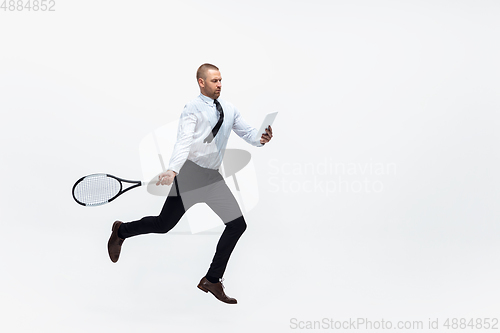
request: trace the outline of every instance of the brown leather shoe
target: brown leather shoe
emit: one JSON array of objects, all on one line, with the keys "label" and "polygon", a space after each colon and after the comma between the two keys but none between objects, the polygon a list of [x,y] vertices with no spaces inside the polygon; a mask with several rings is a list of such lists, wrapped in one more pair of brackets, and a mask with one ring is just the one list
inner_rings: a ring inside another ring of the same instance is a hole
[{"label": "brown leather shoe", "polygon": [[112,227],[112,233],[108,242],[108,250],[109,256],[112,262],[115,263],[118,261],[120,255],[121,249],[121,247],[124,241],[124,239],[119,238],[118,234],[118,230],[122,222],[118,221],[115,221]]},{"label": "brown leather shoe", "polygon": [[216,298],[223,302],[230,304],[237,304],[237,300],[229,297],[224,293],[223,288],[222,282],[212,283],[205,278],[207,277],[203,277],[198,285],[198,288],[205,292],[209,292],[213,294]]}]

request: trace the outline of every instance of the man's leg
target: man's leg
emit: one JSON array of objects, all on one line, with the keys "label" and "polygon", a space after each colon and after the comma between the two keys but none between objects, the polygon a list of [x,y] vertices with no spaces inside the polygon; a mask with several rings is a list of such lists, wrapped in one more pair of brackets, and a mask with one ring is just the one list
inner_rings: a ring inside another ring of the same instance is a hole
[{"label": "man's leg", "polygon": [[[141,234],[154,233],[165,233],[172,229],[179,221],[187,209],[184,205],[181,198],[177,193],[176,186],[172,186],[171,190],[159,215],[145,217],[140,220],[128,223],[123,223],[118,221],[113,224],[112,233],[108,243],[108,252],[112,262],[117,262],[121,251],[121,247],[124,239]],[[173,180],[176,184],[176,179]]]},{"label": "man's leg", "polygon": [[212,185],[206,203],[223,221],[225,225],[225,229],[220,238],[216,248],[216,252],[207,274],[207,279],[212,280],[222,278],[231,254],[235,247],[239,239],[246,229],[246,223],[238,204],[232,193],[223,180]]},{"label": "man's leg", "polygon": [[241,236],[246,229],[246,222],[242,216],[226,224],[225,229],[221,236],[217,245],[214,257],[206,276],[211,282],[217,279],[217,281],[222,278],[231,254]]},{"label": "man's leg", "polygon": [[124,223],[120,226],[118,234],[121,238],[125,239],[133,236],[150,233],[166,233],[172,229],[179,221],[185,213],[185,209],[180,196],[168,196],[160,213],[158,216],[148,216],[134,222]]},{"label": "man's leg", "polygon": [[206,202],[218,216],[222,219],[226,226],[219,240],[214,257],[206,276],[201,279],[198,288],[206,292],[210,292],[218,299],[223,302],[231,304],[237,304],[237,300],[226,295],[220,280],[224,273],[230,256],[235,247],[237,242],[246,228],[246,224],[236,200],[227,186],[221,176],[221,181],[211,185],[206,198]]}]

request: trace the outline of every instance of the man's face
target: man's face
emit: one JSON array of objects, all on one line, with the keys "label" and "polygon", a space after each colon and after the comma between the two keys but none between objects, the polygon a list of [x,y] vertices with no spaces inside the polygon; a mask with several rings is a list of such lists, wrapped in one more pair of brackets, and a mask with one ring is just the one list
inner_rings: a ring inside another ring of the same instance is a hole
[{"label": "man's face", "polygon": [[221,91],[221,80],[222,80],[220,72],[217,70],[207,70],[205,81],[201,77],[199,80],[200,89],[203,94],[213,99],[217,99],[220,95]]}]

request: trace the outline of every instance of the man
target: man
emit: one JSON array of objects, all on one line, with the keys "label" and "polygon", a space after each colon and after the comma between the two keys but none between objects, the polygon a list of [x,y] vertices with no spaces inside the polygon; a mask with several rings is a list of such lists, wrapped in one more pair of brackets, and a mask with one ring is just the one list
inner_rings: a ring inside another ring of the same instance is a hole
[{"label": "man", "polygon": [[151,233],[166,233],[174,227],[186,211],[196,203],[204,202],[223,220],[225,227],[217,245],[214,257],[207,273],[198,284],[198,288],[205,292],[210,292],[220,301],[231,304],[237,304],[236,299],[228,297],[224,292],[221,280],[234,247],[246,228],[245,220],[235,199],[218,170],[221,164],[231,130],[252,145],[260,147],[272,139],[272,127],[268,127],[260,139],[256,139],[257,130],[247,124],[233,105],[219,98],[221,91],[221,74],[216,66],[209,64],[202,64],[197,71],[197,78],[201,94],[186,105],[180,117],[177,138],[167,172],[160,173],[157,185],[169,185],[174,183],[159,215],[152,217],[145,217],[140,220],[128,223],[117,221],[113,224],[108,246],[109,258],[114,262],[118,261],[122,245],[125,239],[137,235]]}]

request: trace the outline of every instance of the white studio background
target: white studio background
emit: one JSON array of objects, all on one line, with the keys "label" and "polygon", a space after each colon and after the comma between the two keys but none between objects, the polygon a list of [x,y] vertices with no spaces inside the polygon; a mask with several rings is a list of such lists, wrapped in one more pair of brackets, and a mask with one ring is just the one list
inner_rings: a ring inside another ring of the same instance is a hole
[{"label": "white studio background", "polygon": [[[499,207],[499,151],[500,3],[496,1],[196,1],[55,1],[55,12],[0,10],[0,109],[2,116],[1,143],[0,247],[2,271],[0,279],[0,331],[11,332],[289,332],[325,318],[339,320],[422,321],[426,331],[429,319],[464,318],[499,318]],[[112,265],[105,249],[113,220],[129,221],[158,213],[164,201],[141,189],[129,192],[110,204],[92,208],[79,207],[71,198],[71,187],[80,176],[101,171],[132,179],[141,175],[138,147],[140,140],[154,129],[178,118],[185,103],[199,94],[195,78],[196,68],[206,61],[219,66],[223,77],[223,97],[236,105],[247,121],[257,127],[267,113],[278,110],[273,141],[263,148],[247,147],[258,171],[260,202],[246,217],[248,228],[237,246],[226,271],[226,292],[240,301],[236,306],[225,305],[195,287],[206,272],[219,237],[215,235],[148,235],[126,240],[119,263]]]}]

